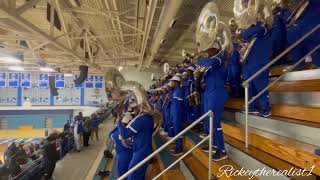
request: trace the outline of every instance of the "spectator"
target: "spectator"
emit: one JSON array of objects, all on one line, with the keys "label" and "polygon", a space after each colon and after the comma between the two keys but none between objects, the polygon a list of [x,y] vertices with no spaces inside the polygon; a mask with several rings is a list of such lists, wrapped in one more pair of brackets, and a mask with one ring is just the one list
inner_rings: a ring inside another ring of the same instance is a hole
[{"label": "spectator", "polygon": [[99,140],[98,131],[98,127],[100,123],[99,119],[96,114],[92,114],[91,119],[92,131],[91,135],[91,139],[93,142],[93,139],[94,133],[98,142]]},{"label": "spectator", "polygon": [[46,140],[44,144],[43,150],[43,154],[45,169],[45,179],[47,180],[51,178],[55,168],[56,164],[56,163],[59,159],[59,154],[57,150],[56,149],[56,145],[55,138],[54,138],[51,136],[49,136]]},{"label": "spectator", "polygon": [[81,140],[83,133],[84,129],[82,120],[79,119],[82,119],[76,116],[75,121],[73,124],[73,130],[75,142],[76,148],[79,153],[81,149]]},{"label": "spectator", "polygon": [[85,118],[84,126],[83,141],[84,146],[87,146],[85,147],[89,146],[89,141],[91,134],[91,129],[92,129],[91,125],[92,123],[90,118],[88,117]]}]

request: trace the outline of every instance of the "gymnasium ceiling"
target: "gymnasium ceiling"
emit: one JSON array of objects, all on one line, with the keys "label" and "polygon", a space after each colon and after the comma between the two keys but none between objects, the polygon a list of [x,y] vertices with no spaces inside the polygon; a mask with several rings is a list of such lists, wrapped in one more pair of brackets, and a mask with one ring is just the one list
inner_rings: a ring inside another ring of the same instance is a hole
[{"label": "gymnasium ceiling", "polygon": [[[161,67],[165,61],[173,65],[182,61],[181,53],[182,48],[191,53],[196,50],[195,41],[195,27],[200,11],[209,0],[183,0],[173,19],[175,23],[166,32],[164,37],[156,50],[152,49],[157,38],[159,25],[162,21],[161,12],[167,10],[167,5],[174,0],[0,0],[0,52],[14,54],[19,53],[24,55],[23,67],[27,70],[36,70],[41,66],[59,67],[61,72],[77,72],[79,65],[84,64],[89,65],[91,73],[103,71],[110,67],[130,67],[145,71]],[[223,21],[227,21],[232,16],[233,0],[216,0]],[[0,67],[5,67],[4,62]]]}]

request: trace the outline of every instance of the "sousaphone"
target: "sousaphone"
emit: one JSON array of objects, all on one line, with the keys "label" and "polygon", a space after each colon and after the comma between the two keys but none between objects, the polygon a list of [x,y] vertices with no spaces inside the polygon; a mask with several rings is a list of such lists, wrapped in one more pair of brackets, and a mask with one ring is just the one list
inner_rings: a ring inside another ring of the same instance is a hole
[{"label": "sousaphone", "polygon": [[[266,26],[267,27],[271,27],[273,22],[272,5],[273,1],[271,0],[235,0],[234,3],[234,18],[238,28],[238,33],[242,30],[244,30],[255,24],[258,20],[259,21],[263,22]],[[252,48],[257,38],[253,38],[250,42],[244,42],[240,40],[240,44],[241,48],[240,50],[241,58],[241,62],[242,64],[246,63],[248,55],[249,55]]]},{"label": "sousaphone", "polygon": [[214,2],[210,2],[206,4],[206,5],[203,9],[198,19],[198,23],[196,29],[196,41],[198,48],[199,51],[202,52],[207,50],[213,47],[213,45],[218,43],[221,49],[221,50],[225,50],[227,53],[231,53],[233,48],[231,38],[231,33],[229,28],[225,23],[220,20],[220,16],[219,11],[216,4]]}]

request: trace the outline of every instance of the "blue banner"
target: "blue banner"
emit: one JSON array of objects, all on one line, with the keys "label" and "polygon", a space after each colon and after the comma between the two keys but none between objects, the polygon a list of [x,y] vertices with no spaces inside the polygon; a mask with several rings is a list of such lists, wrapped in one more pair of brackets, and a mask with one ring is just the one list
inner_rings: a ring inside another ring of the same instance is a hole
[{"label": "blue banner", "polygon": [[10,72],[9,74],[8,72],[8,87],[18,87],[19,85],[19,73]]},{"label": "blue banner", "polygon": [[64,88],[65,87],[64,74],[56,74],[55,77],[55,87],[58,88]]},{"label": "blue banner", "polygon": [[87,79],[86,80],[86,86],[84,87],[89,88],[93,88],[94,82],[94,76],[92,75],[88,75]]},{"label": "blue banner", "polygon": [[[75,84],[74,82],[74,87],[79,88],[83,88],[83,83],[79,84]],[[75,75],[75,79],[77,79],[79,76],[80,75]]]},{"label": "blue banner", "polygon": [[47,74],[40,74],[39,77],[39,87],[44,88],[48,88],[49,84],[48,86],[49,80],[49,75]]},{"label": "blue banner", "polygon": [[0,72],[0,87],[5,87],[6,85],[6,73],[2,72]]},{"label": "blue banner", "polygon": [[31,73],[21,73],[20,76],[21,74],[21,79],[20,86],[23,87],[30,88],[31,86]]},{"label": "blue banner", "polygon": [[100,89],[104,88],[103,87],[103,76],[95,76],[95,88]]}]

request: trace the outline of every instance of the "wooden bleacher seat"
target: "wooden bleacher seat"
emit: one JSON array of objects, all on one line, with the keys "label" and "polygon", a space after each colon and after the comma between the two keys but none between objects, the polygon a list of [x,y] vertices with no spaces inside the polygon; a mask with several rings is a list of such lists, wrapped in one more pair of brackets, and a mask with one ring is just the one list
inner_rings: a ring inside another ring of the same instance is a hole
[{"label": "wooden bleacher seat", "polygon": [[[252,146],[249,146],[249,148],[245,148],[245,146],[244,142],[240,141],[225,134],[224,137],[225,142],[230,145],[248,155],[263,163],[276,170],[288,170],[292,168],[298,169],[299,167],[296,166],[272,155],[260,150],[259,149]],[[303,177],[295,176],[293,176],[289,178],[291,179],[295,179],[295,180],[299,179],[303,179]],[[313,179],[317,178],[313,175],[312,175],[308,178]]]},{"label": "wooden bleacher seat", "polygon": [[[217,162],[212,161],[212,175],[216,177],[219,172],[220,168],[225,165],[230,165],[236,170],[240,170],[241,168],[238,164],[233,161],[229,156],[227,159]],[[208,154],[204,152],[198,147],[190,154],[192,154],[194,158],[196,158],[206,169],[205,171],[207,175],[208,173]],[[196,134],[188,132],[184,140],[184,146],[186,149],[190,149],[195,146],[194,145],[200,141],[200,139]],[[226,176],[226,174],[223,174],[222,176],[218,178],[223,180],[226,179],[247,179],[249,178],[245,176],[241,177],[235,177],[231,176],[231,177]],[[251,178],[253,179],[253,180],[258,178],[255,177]]]},{"label": "wooden bleacher seat", "polygon": [[[311,166],[315,165],[313,173],[320,176],[320,156],[314,155],[314,150],[320,147],[318,147],[308,144],[284,137],[253,128],[249,128],[249,145],[250,145],[278,158],[288,162],[296,166],[301,168],[310,169]],[[226,123],[222,123],[222,127],[225,135],[227,135],[240,141],[244,142],[244,133],[243,128],[236,124]]]},{"label": "wooden bleacher seat", "polygon": [[[281,117],[279,118],[280,120],[283,116],[282,120],[285,121],[302,124],[309,126],[309,125],[313,126],[317,126],[316,125],[312,125],[308,123],[309,122],[320,123],[320,108],[318,107],[299,106],[295,105],[279,104],[274,104],[273,103],[271,112],[273,116]],[[230,99],[225,103],[225,108],[226,108],[238,111],[244,110],[244,100],[240,99]],[[301,122],[296,122],[299,121]]]}]

